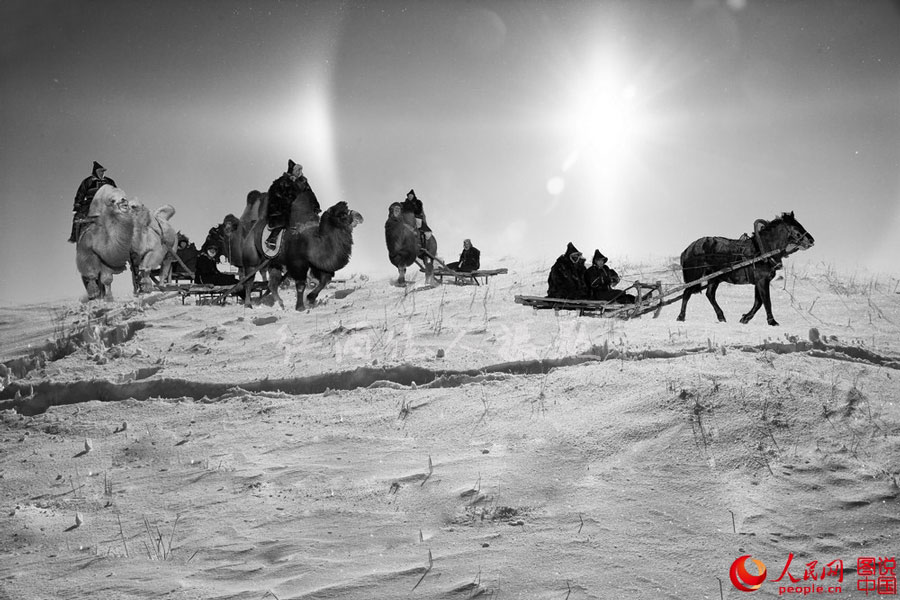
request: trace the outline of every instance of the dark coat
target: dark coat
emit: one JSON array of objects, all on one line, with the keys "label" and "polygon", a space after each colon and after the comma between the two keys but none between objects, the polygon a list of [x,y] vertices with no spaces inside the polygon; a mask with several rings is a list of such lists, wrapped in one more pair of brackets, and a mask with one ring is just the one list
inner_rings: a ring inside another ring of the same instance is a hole
[{"label": "dark coat", "polygon": [[293,179],[289,173],[284,173],[272,183],[268,191],[268,205],[267,222],[270,228],[282,228],[287,226],[290,216],[290,208],[292,203],[305,188],[309,192],[314,212],[318,215],[321,211],[318,201],[305,176]]},{"label": "dark coat", "polygon": [[619,283],[620,279],[616,271],[605,265],[601,267],[593,265],[586,270],[585,276],[588,294],[587,299],[600,301],[615,302],[625,304],[635,303],[635,296],[613,288]]},{"label": "dark coat", "polygon": [[569,242],[565,254],[559,257],[551,268],[548,278],[548,288],[547,297],[566,299],[585,299],[587,295],[587,287],[585,281],[585,262],[582,257],[573,263],[572,255],[580,252]]},{"label": "dark coat", "polygon": [[116,183],[109,177],[98,177],[93,173],[83,180],[79,186],[74,199],[73,210],[78,218],[82,218],[86,216],[94,196],[101,186],[109,184],[115,187]]},{"label": "dark coat", "polygon": [[616,271],[605,265],[600,267],[593,265],[586,269],[586,284],[591,291],[608,291],[618,284],[620,280],[619,276]]},{"label": "dark coat", "polygon": [[480,251],[472,245],[468,250],[464,249],[461,253],[458,262],[448,265],[451,269],[460,272],[468,272],[477,271],[480,267]]},{"label": "dark coat", "polygon": [[76,193],[73,205],[73,218],[69,242],[75,243],[80,236],[85,225],[82,221],[88,214],[93,198],[98,190],[104,185],[109,185],[116,186],[116,184],[110,177],[97,177],[95,168],[94,172],[82,181]]},{"label": "dark coat", "polygon": [[427,223],[427,219],[424,210],[423,202],[413,193],[413,198],[409,199],[405,199],[401,205],[404,211],[410,211],[414,213],[415,218],[421,220],[421,226],[418,228],[420,232],[431,232],[431,229]]}]

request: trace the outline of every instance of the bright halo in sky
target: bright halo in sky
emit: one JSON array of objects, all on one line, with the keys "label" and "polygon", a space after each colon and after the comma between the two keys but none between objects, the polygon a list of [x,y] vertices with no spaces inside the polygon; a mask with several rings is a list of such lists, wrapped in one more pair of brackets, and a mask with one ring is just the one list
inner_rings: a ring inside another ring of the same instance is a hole
[{"label": "bright halo in sky", "polygon": [[585,159],[589,158],[604,171],[609,171],[620,166],[624,159],[635,150],[640,130],[640,116],[637,104],[637,89],[632,85],[618,85],[612,82],[601,81],[596,83],[594,87],[580,99],[571,116],[571,124],[574,140],[573,156],[566,160],[564,167],[569,166],[580,158]]},{"label": "bright halo in sky", "polygon": [[643,144],[652,134],[652,120],[646,109],[646,95],[630,75],[626,58],[611,51],[605,51],[596,56],[590,67],[571,75],[567,98],[561,105],[557,114],[560,135],[566,152],[556,173],[547,182],[547,193],[565,202],[570,203],[584,216],[584,222],[592,222],[596,233],[611,244],[618,242],[617,237],[626,225],[633,186],[644,171],[640,157]]}]

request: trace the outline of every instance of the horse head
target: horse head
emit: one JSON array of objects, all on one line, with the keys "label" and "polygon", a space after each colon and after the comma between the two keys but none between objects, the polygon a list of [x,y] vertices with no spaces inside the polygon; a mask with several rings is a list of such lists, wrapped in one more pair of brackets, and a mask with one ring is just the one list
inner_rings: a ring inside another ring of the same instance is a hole
[{"label": "horse head", "polygon": [[783,213],[781,218],[790,227],[791,237],[789,241],[789,245],[795,246],[799,249],[805,250],[813,246],[815,241],[812,235],[808,233],[806,229],[795,219],[793,211],[789,213]]},{"label": "horse head", "polygon": [[810,248],[814,245],[814,239],[796,219],[793,212],[783,214],[769,222],[758,220],[755,224],[755,231],[758,236],[767,238],[766,242],[770,249],[783,248],[789,253]]}]

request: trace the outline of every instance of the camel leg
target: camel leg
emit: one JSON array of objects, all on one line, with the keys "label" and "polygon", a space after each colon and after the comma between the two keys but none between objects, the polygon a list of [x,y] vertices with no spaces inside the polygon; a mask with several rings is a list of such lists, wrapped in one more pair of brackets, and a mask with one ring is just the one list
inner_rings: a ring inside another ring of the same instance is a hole
[{"label": "camel leg", "polygon": [[307,269],[303,268],[302,270],[297,270],[292,273],[295,280],[295,285],[297,300],[296,298],[295,310],[300,311],[305,310],[304,298],[307,282]]},{"label": "camel leg", "polygon": [[713,280],[715,281],[710,281],[707,287],[706,295],[710,303],[713,307],[719,322],[727,322],[724,313],[716,300],[716,292],[720,282]]},{"label": "camel leg", "polygon": [[284,307],[284,303],[278,291],[283,280],[283,276],[280,268],[270,268],[268,271],[268,288],[274,300],[283,311]]},{"label": "camel leg", "polygon": [[133,294],[136,296],[142,293],[142,276],[140,271],[141,269],[141,260],[137,254],[132,253],[129,260],[129,264],[133,287]]},{"label": "camel leg", "polygon": [[333,273],[323,273],[318,273],[317,285],[307,296],[307,300],[311,306],[315,304],[319,294],[333,278]]},{"label": "camel leg", "polygon": [[88,300],[93,300],[99,297],[101,293],[101,290],[99,284],[99,278],[96,276],[82,276],[82,281],[87,293]]},{"label": "camel leg", "polygon": [[113,278],[113,273],[102,268],[99,277],[101,294],[100,297],[108,301],[113,300],[112,290],[111,289]]},{"label": "camel leg", "polygon": [[[252,278],[249,280],[244,282],[244,307],[252,309],[251,293],[254,279]],[[246,277],[251,269],[243,267],[239,269],[239,279],[242,280]]]},{"label": "camel leg", "polygon": [[142,293],[149,293],[153,291],[155,287],[153,281],[150,276],[150,270],[142,270],[141,289]]},{"label": "camel leg", "polygon": [[700,291],[700,286],[693,286],[686,288],[682,296],[682,303],[681,310],[676,320],[681,322],[685,321],[686,312],[686,308],[689,300],[692,295]]},{"label": "camel leg", "polygon": [[434,264],[432,259],[427,258],[423,260],[425,267],[425,276],[426,284],[431,285],[436,285],[436,281],[433,274],[434,268]]},{"label": "camel leg", "polygon": [[161,263],[160,282],[165,285],[171,283],[172,267],[174,260],[168,253]]}]

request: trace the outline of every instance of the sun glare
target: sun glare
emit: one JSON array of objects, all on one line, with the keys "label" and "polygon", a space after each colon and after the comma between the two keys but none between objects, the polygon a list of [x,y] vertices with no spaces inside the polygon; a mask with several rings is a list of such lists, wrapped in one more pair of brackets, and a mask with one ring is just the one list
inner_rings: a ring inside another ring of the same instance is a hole
[{"label": "sun glare", "polygon": [[628,74],[627,64],[612,51],[598,54],[590,67],[570,75],[569,99],[561,104],[557,120],[560,125],[559,133],[566,149],[555,174],[547,180],[547,193],[561,201],[573,204],[603,239],[613,243],[627,216],[630,184],[642,169],[640,157],[642,142],[650,133],[650,117],[646,114],[643,92]]},{"label": "sun glare", "polygon": [[573,128],[575,147],[580,155],[593,157],[601,165],[612,166],[632,150],[637,137],[637,118],[636,103],[637,89],[633,86],[625,86],[603,85],[594,90],[585,97],[573,112]]}]

